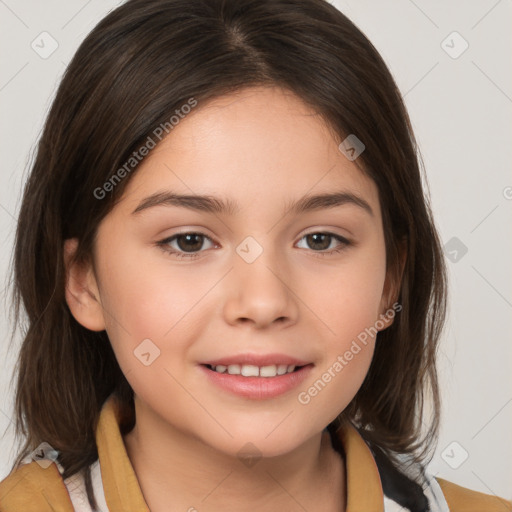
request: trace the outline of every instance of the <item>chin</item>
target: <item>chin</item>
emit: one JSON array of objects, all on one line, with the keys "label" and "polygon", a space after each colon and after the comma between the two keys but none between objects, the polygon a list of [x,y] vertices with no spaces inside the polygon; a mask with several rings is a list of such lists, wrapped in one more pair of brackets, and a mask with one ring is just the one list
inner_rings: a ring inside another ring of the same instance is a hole
[{"label": "chin", "polygon": [[296,449],[307,440],[303,431],[296,435],[283,425],[279,426],[272,432],[272,428],[268,429],[258,428],[258,424],[254,422],[246,428],[241,428],[233,429],[226,425],[225,427],[233,437],[226,435],[222,435],[215,440],[202,437],[204,441],[214,449],[236,458],[253,457],[259,458],[263,457],[267,458],[280,456],[291,452]]}]

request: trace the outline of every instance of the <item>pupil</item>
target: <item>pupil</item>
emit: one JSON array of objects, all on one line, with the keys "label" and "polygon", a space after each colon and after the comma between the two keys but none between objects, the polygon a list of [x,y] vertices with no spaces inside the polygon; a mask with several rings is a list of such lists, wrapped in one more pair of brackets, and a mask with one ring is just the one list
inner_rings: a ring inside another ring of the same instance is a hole
[{"label": "pupil", "polygon": [[[194,250],[198,250],[201,248],[202,244],[202,235],[196,234],[189,234],[185,235],[182,235],[177,238],[178,245],[182,251],[194,252]],[[197,242],[191,247],[191,245],[185,245],[185,246],[181,243],[180,242],[184,239],[186,239],[188,243],[189,242],[195,238],[200,240]]]},{"label": "pupil", "polygon": [[[313,247],[311,248],[314,248],[315,243],[318,244],[318,240],[316,239],[321,236],[324,240],[324,242],[320,243],[320,247],[316,247],[316,248],[321,250],[323,249],[327,249],[330,245],[329,241],[330,235],[318,233],[314,234],[307,235],[308,240],[308,244],[311,247],[310,241],[313,240]],[[325,242],[326,240],[327,242],[326,244]]]}]

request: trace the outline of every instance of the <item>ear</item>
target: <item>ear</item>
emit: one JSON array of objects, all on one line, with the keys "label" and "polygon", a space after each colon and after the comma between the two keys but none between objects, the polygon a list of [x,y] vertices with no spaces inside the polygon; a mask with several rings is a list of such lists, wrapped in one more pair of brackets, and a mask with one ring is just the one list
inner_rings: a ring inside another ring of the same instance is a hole
[{"label": "ear", "polygon": [[78,244],[78,238],[64,240],[64,259],[66,271],[66,289],[65,293],[66,301],[73,316],[81,325],[90,330],[95,331],[101,331],[106,330],[102,307],[99,296],[99,292],[93,268],[90,264],[73,262],[72,258],[76,251]]},{"label": "ear", "polygon": [[[395,314],[390,314],[393,305],[398,299],[402,282],[403,273],[407,257],[407,245],[405,240],[401,240],[399,243],[398,254],[398,261],[395,262],[394,268],[390,268],[387,273],[380,305],[380,313],[379,320],[385,324],[379,331],[387,329],[394,321]],[[401,311],[401,306],[396,310]]]}]

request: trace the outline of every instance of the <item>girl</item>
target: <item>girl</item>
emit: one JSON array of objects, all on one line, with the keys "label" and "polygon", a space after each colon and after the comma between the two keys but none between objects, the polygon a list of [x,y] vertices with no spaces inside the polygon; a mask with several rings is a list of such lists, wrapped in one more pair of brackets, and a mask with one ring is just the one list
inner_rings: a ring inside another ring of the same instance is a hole
[{"label": "girl", "polygon": [[[445,317],[446,275],[440,242],[423,192],[415,140],[400,93],[376,49],[346,17],[324,0],[130,0],[103,19],[81,45],[65,74],[48,117],[22,203],[13,258],[16,316],[23,305],[29,318],[17,369],[16,407],[18,432],[27,438],[10,475],[0,485],[0,511],[296,511],[349,512],[512,510],[512,503],[460,487],[424,471],[438,432],[440,404],[434,357]],[[422,413],[426,398],[434,413]]]}]

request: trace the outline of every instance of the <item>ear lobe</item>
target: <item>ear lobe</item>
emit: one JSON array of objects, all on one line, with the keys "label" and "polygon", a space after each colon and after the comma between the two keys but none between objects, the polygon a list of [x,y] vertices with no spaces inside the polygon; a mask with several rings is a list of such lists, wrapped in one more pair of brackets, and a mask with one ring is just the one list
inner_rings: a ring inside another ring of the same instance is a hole
[{"label": "ear lobe", "polygon": [[73,257],[76,251],[78,244],[78,238],[64,240],[64,259],[66,271],[66,286],[65,295],[68,306],[74,318],[84,327],[93,331],[101,331],[106,330],[102,307],[100,302],[99,293],[94,272],[90,264],[79,263],[73,261]]}]

